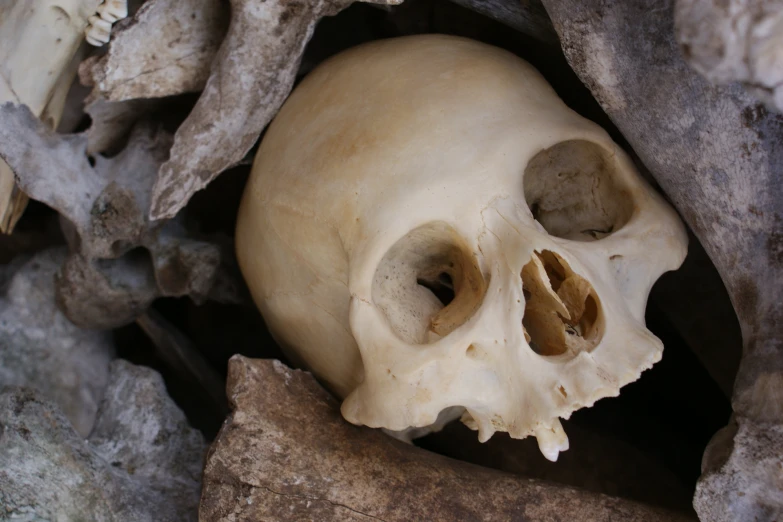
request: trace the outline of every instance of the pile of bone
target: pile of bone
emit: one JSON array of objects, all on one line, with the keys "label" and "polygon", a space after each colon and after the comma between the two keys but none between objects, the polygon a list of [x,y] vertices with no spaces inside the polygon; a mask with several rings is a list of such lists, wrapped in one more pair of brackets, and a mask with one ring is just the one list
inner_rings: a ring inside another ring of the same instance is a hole
[{"label": "pile of bone", "polygon": [[[609,0],[596,9],[576,0],[529,2],[457,0],[561,52],[636,153],[632,159],[601,127],[570,109],[532,66],[510,52],[465,38],[441,35],[411,36],[367,43],[327,59],[307,46],[318,22],[349,7],[352,0],[146,0],[48,0],[40,7],[18,0],[0,6],[0,64],[0,228],[11,231],[31,198],[58,212],[64,245],[19,255],[0,271],[0,520],[602,520],[691,520],[694,515],[595,492],[598,473],[557,483],[477,467],[416,448],[408,442],[458,419],[484,442],[500,431],[515,439],[533,438],[549,462],[570,448],[561,419],[619,392],[662,358],[663,344],[645,326],[646,299],[658,277],[683,263],[688,241],[682,215],[719,270],[742,327],[745,345],[732,396],[733,418],[707,447],[692,506],[702,521],[773,520],[783,512],[783,325],[782,127],[775,111],[783,107],[783,2],[685,1],[657,10],[638,0]],[[226,384],[210,364],[150,310],[161,297],[256,305],[272,335],[291,361],[313,373],[292,369],[278,361],[232,356]],[[182,370],[205,389],[216,411],[232,407],[211,447],[169,395],[161,373],[118,358],[112,330],[136,323],[154,340],[165,365]],[[235,237],[204,233],[189,213],[191,198],[224,171],[253,163],[238,212]],[[199,94],[179,118],[171,104],[187,93]],[[393,12],[398,0],[368,0],[374,13]],[[651,463],[648,476],[665,483],[667,474]],[[699,354],[709,368],[714,353]]]}]

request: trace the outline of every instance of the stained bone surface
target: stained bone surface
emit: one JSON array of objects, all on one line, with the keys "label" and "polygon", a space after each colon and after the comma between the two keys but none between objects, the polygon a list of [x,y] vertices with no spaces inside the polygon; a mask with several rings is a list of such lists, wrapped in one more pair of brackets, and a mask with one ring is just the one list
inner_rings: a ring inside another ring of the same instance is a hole
[{"label": "stained bone surface", "polygon": [[306,372],[292,370],[275,360],[254,360],[235,355],[229,363],[228,394],[234,409],[208,454],[199,513],[201,521],[277,521],[300,520],[339,521],[380,520],[388,522],[418,520],[446,521],[457,520],[509,520],[672,521],[692,520],[686,516],[613,497],[583,492],[577,489],[502,473],[452,460],[391,439],[379,431],[349,425],[340,416],[337,402]]},{"label": "stained bone surface", "polygon": [[119,101],[143,98],[154,98],[202,90],[208,78],[211,64],[227,28],[228,16],[227,6],[218,0],[152,0],[145,3],[135,15],[132,23],[116,30],[106,54],[89,60],[83,64],[80,73],[83,83],[94,86],[91,96],[94,100],[99,97],[111,101]]}]

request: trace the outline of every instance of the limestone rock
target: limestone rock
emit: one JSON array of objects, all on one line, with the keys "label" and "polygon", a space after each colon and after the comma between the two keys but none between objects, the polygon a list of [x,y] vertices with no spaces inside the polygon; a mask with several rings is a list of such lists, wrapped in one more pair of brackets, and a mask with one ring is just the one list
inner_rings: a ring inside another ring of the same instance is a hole
[{"label": "limestone rock", "polygon": [[180,522],[196,520],[196,505],[200,488],[199,476],[205,444],[200,434],[188,426],[184,415],[167,395],[162,378],[155,371],[118,360],[111,364],[111,382],[101,406],[93,435],[86,441],[74,431],[58,407],[31,389],[4,387],[0,395],[0,520],[63,521],[83,520]]},{"label": "limestone rock", "polygon": [[19,260],[6,269],[7,282],[5,294],[0,300],[0,385],[31,387],[39,391],[41,396],[56,402],[81,436],[86,437],[92,429],[100,402],[108,381],[109,365],[114,352],[111,333],[82,329],[71,323],[56,306],[54,277],[66,254],[65,249],[50,249],[38,253],[28,260]]}]

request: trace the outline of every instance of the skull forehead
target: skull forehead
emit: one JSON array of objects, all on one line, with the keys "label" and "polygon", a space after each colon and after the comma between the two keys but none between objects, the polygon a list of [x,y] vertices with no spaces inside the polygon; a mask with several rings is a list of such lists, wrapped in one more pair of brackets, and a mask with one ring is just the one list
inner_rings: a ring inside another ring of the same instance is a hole
[{"label": "skull forehead", "polygon": [[[492,199],[503,196],[524,202],[522,177],[528,161],[539,151],[566,139],[588,139],[612,147],[603,130],[569,110],[535,69],[508,52],[473,41],[451,37],[429,36],[371,43],[337,56],[309,75],[287,101],[263,142],[256,169],[261,173],[262,197],[274,198],[276,204],[304,206],[317,200],[321,217],[340,229],[347,251],[380,229],[399,228],[399,235],[429,220],[446,220],[463,230],[474,227],[481,211]],[[351,216],[361,216],[365,220],[357,223]]]}]

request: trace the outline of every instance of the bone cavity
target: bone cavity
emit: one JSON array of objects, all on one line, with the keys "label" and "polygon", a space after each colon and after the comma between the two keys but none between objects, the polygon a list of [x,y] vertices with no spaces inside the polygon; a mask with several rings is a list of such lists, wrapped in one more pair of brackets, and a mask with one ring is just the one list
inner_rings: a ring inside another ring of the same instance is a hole
[{"label": "bone cavity", "polygon": [[524,179],[525,198],[535,218],[551,235],[577,241],[593,241],[607,236],[627,223],[633,211],[632,197],[616,183],[613,161],[606,150],[595,144],[584,140],[570,140],[556,145],[538,153],[527,166]]},{"label": "bone cavity", "polygon": [[443,337],[465,322],[481,302],[486,286],[465,242],[454,229],[445,223],[437,222],[417,228],[398,241],[384,257],[377,270],[373,284],[373,298],[375,303],[384,313],[390,324],[399,337],[409,343],[422,344]]}]

